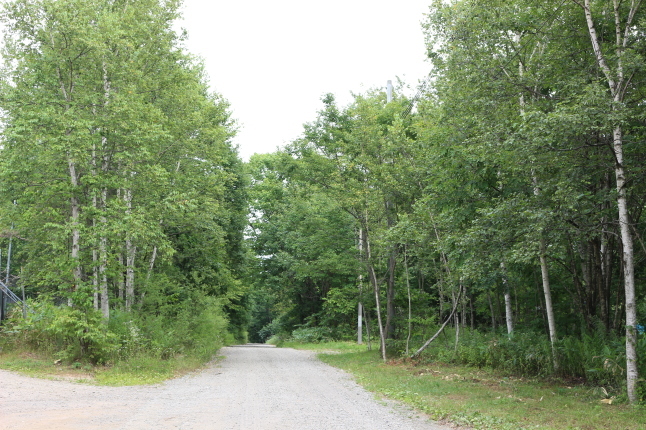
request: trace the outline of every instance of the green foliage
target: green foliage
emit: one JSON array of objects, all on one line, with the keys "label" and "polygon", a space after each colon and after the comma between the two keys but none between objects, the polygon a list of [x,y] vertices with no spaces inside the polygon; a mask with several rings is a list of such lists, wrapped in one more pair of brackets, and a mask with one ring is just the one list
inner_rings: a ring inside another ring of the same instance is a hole
[{"label": "green foliage", "polygon": [[[504,335],[492,333],[482,333],[476,330],[461,330],[460,339],[456,349],[452,340],[444,344],[439,343],[428,350],[428,357],[447,362],[453,362],[475,367],[492,369],[519,376],[542,377],[552,375],[554,371],[549,340],[543,334],[529,333],[515,333],[511,338]],[[447,336],[451,337],[454,333],[454,329],[447,329]]]},{"label": "green foliage", "polygon": [[93,363],[104,363],[110,360],[118,347],[118,337],[108,329],[104,322],[100,312],[90,309],[81,309],[68,306],[55,306],[50,299],[45,298],[29,304],[31,308],[27,315],[27,319],[23,320],[22,315],[14,314],[8,324],[2,329],[2,337],[6,336],[17,346],[27,346],[39,350],[48,352],[67,362],[87,360]]},{"label": "green foliage", "polygon": [[500,430],[536,429],[567,430],[582,428],[626,429],[637,430],[643,428],[646,423],[642,408],[618,404],[606,405],[599,402],[607,396],[591,387],[578,384],[573,380],[538,379],[513,377],[484,369],[433,361],[411,362],[407,360],[393,360],[385,364],[380,360],[377,351],[359,351],[357,344],[354,351],[342,350],[331,344],[312,344],[309,348],[323,353],[318,356],[325,362],[341,368],[353,374],[357,381],[368,390],[405,403],[437,420],[446,421],[476,429]]},{"label": "green foliage", "polygon": [[334,340],[332,335],[332,331],[329,327],[320,326],[318,327],[304,327],[298,328],[292,331],[290,338],[290,340],[300,343],[317,343],[326,342]]},{"label": "green foliage", "polygon": [[138,316],[124,312],[115,312],[107,325],[99,311],[54,305],[50,300],[42,299],[30,303],[31,309],[25,321],[17,312],[3,328],[0,337],[7,346],[29,348],[54,355],[68,363],[87,360],[93,363],[108,363],[127,362],[137,358],[148,357],[165,360],[181,355],[194,356],[206,362],[224,345],[233,343],[234,338],[228,331],[228,321],[222,305],[217,299],[198,300],[189,306],[185,303],[181,309],[174,309],[172,316],[168,314]]},{"label": "green foliage", "polygon": [[287,333],[280,318],[276,318],[266,325],[264,326],[257,332],[256,337],[260,343],[268,342],[267,341],[272,338],[279,338],[286,337]]},{"label": "green foliage", "polygon": [[[236,131],[225,99],[209,91],[201,63],[182,49],[182,36],[173,31],[181,1],[140,0],[123,7],[107,0],[14,0],[3,2],[1,18],[6,31],[3,69],[0,74],[3,143],[0,152],[0,231],[13,230],[15,248],[13,264],[29,297],[53,295],[74,305],[35,309],[41,321],[22,333],[31,345],[59,351],[66,360],[87,359],[92,361],[127,360],[143,355],[167,358],[182,354],[210,357],[219,346],[232,341],[230,333],[244,343],[249,322],[245,278],[246,254],[243,237],[247,214],[246,181],[242,163],[230,140]],[[6,246],[5,233],[0,240]]]}]

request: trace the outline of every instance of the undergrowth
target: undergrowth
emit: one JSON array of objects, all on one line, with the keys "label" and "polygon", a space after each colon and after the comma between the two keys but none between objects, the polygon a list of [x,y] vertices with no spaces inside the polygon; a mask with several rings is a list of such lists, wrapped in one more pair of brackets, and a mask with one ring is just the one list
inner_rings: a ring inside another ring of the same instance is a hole
[{"label": "undergrowth", "polygon": [[451,363],[441,361],[428,355],[416,361],[400,358],[383,363],[377,350],[367,351],[366,346],[347,342],[296,344],[286,342],[284,345],[319,351],[319,356],[323,361],[352,373],[360,384],[369,390],[389,398],[404,402],[435,420],[446,421],[475,430],[521,430],[525,429],[562,430],[591,430],[595,429],[624,430],[640,430],[646,428],[646,417],[641,406],[630,406],[613,398],[604,386],[584,382],[580,379],[549,377],[527,377],[484,366],[480,367],[460,365],[454,357]]},{"label": "undergrowth", "polygon": [[189,306],[177,307],[162,312],[147,314],[112,311],[109,321],[105,321],[99,312],[91,308],[73,307],[65,305],[59,306],[49,299],[42,298],[29,303],[30,311],[25,319],[20,312],[12,313],[0,328],[0,366],[25,373],[56,376],[62,372],[74,372],[80,368],[89,369],[84,377],[98,383],[114,385],[128,385],[158,382],[196,368],[212,359],[221,346],[234,343],[233,336],[227,332],[228,322],[219,301],[206,299],[201,303],[193,303]]}]

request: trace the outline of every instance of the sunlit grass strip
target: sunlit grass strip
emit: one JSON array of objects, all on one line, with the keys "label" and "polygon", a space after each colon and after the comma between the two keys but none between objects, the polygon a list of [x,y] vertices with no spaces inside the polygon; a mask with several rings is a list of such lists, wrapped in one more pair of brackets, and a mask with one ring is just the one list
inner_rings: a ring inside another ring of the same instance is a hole
[{"label": "sunlit grass strip", "polygon": [[556,430],[590,430],[595,429],[638,430],[646,428],[646,416],[642,407],[602,403],[604,397],[601,389],[578,385],[571,385],[524,378],[503,377],[487,371],[459,366],[431,363],[415,365],[405,361],[397,361],[384,364],[380,362],[378,353],[365,351],[365,346],[356,346],[355,352],[344,352],[343,348],[353,349],[342,344],[307,344],[300,348],[336,352],[330,355],[324,352],[318,355],[323,361],[352,373],[361,385],[373,392],[405,403],[437,420],[445,420],[483,430],[510,430],[533,429]]},{"label": "sunlit grass strip", "polygon": [[62,379],[75,382],[87,383],[97,385],[120,386],[155,384],[201,369],[206,363],[204,357],[186,356],[176,356],[166,359],[142,355],[107,366],[76,363],[67,365],[59,363],[51,356],[21,351],[13,351],[0,354],[0,368],[16,372],[28,376],[50,379]]}]

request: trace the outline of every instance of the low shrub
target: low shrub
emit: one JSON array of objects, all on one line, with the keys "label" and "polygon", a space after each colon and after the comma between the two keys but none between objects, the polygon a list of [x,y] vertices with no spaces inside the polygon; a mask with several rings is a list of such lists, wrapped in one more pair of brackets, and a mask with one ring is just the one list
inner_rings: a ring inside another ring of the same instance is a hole
[{"label": "low shrub", "polygon": [[167,359],[177,355],[191,355],[208,361],[222,345],[233,343],[233,336],[228,333],[228,321],[220,303],[215,299],[206,298],[198,303],[177,307],[153,314],[137,314],[113,310],[109,321],[105,320],[100,312],[91,308],[72,307],[65,305],[56,306],[51,299],[42,298],[30,303],[31,310],[25,320],[20,313],[12,314],[1,328],[2,345],[7,348],[15,347],[42,352],[56,356],[66,362],[83,362],[100,363],[124,361],[143,356]]},{"label": "low shrub", "polygon": [[52,300],[45,298],[29,303],[31,311],[27,313],[27,318],[23,320],[22,315],[12,314],[3,327],[2,334],[8,339],[5,343],[54,354],[65,362],[88,361],[95,363],[103,363],[109,360],[118,347],[118,337],[107,328],[100,312],[90,309],[84,309],[76,307],[54,305]]},{"label": "low shrub", "polygon": [[317,343],[335,340],[333,337],[331,328],[326,327],[301,327],[292,331],[291,340],[302,343]]}]

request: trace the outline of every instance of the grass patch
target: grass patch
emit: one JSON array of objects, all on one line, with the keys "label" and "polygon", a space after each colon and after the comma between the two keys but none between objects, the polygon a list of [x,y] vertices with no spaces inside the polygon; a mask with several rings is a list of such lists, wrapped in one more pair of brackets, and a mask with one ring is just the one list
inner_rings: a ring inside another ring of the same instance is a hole
[{"label": "grass patch", "polygon": [[196,357],[178,356],[165,360],[143,356],[131,358],[127,361],[119,362],[113,366],[106,366],[98,368],[95,373],[95,379],[97,384],[115,386],[140,385],[153,384],[184,375],[193,371],[200,369],[204,366],[204,362]]},{"label": "grass patch", "polygon": [[76,362],[69,364],[62,364],[53,357],[28,351],[13,351],[0,353],[0,368],[7,370],[14,371],[27,376],[100,385],[117,386],[142,385],[159,383],[172,378],[179,377],[204,367],[205,361],[199,358],[190,356],[177,356],[167,359],[162,359],[142,355],[133,357],[127,361],[121,361],[111,365],[94,365]]},{"label": "grass patch", "polygon": [[360,384],[372,392],[404,402],[425,413],[435,420],[448,420],[457,424],[485,430],[509,430],[532,429],[555,430],[590,430],[602,428],[612,430],[637,430],[646,428],[646,418],[643,407],[635,407],[617,403],[605,404],[600,401],[606,396],[601,387],[596,388],[572,382],[506,377],[486,370],[436,363],[415,363],[405,360],[391,361],[385,364],[380,360],[378,351],[366,351],[366,346],[330,343],[295,345],[286,342],[285,346],[296,347],[322,352],[319,356],[324,362],[352,373]]},{"label": "grass patch", "polygon": [[278,346],[296,349],[311,350],[323,353],[343,353],[362,352],[366,351],[366,345],[359,345],[354,342],[340,341],[317,343],[302,343],[291,341],[284,341]]}]

